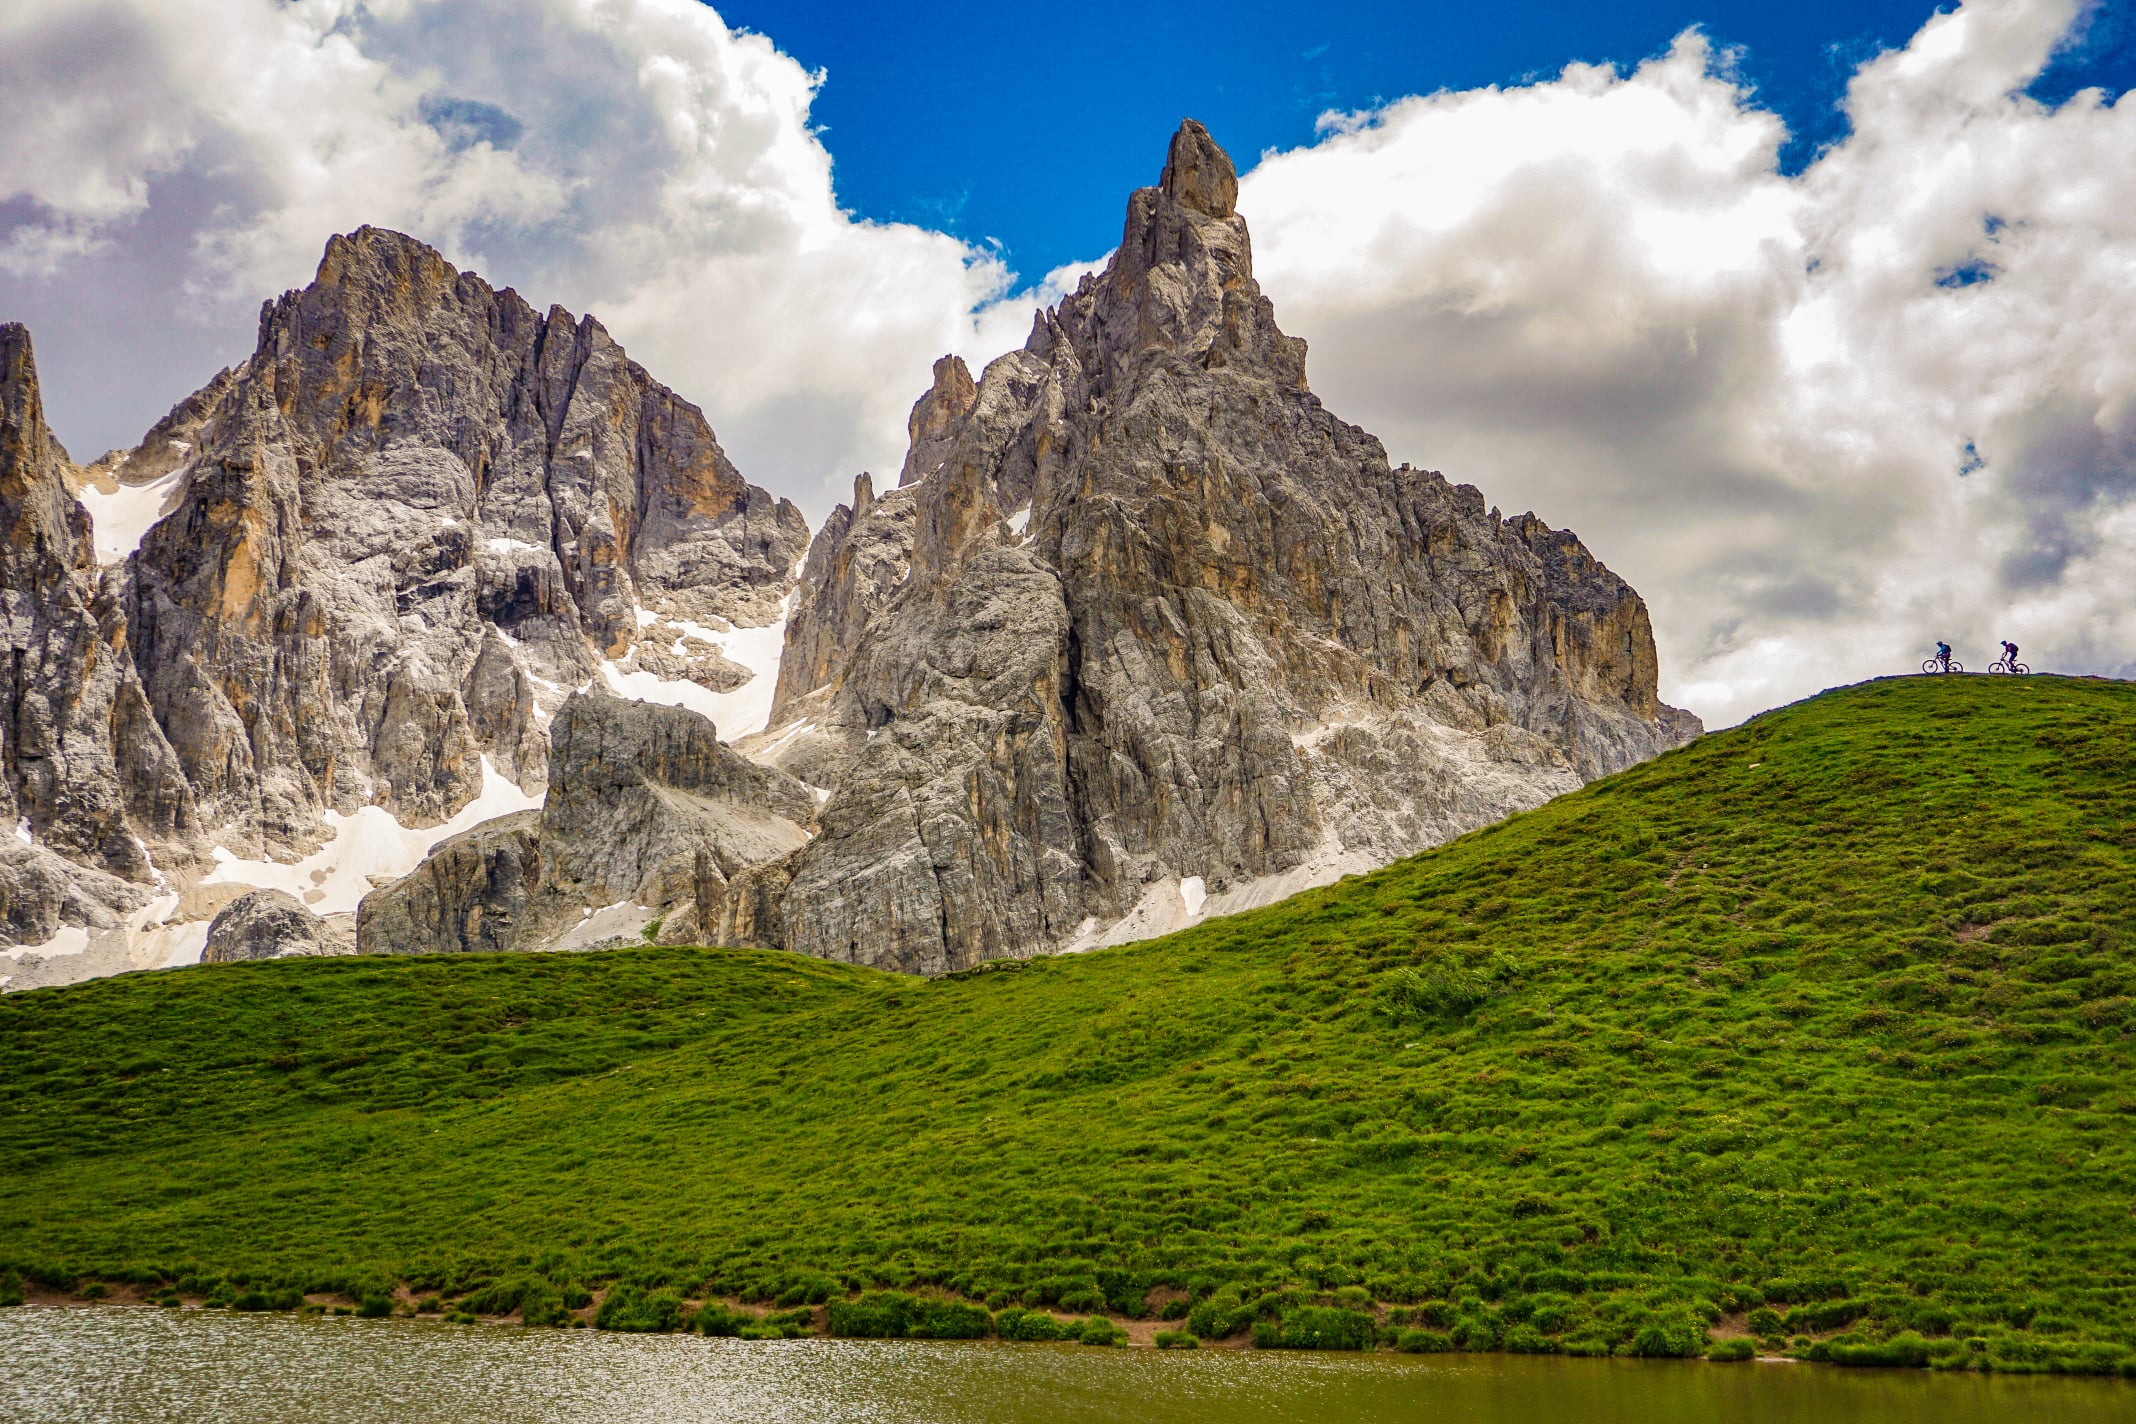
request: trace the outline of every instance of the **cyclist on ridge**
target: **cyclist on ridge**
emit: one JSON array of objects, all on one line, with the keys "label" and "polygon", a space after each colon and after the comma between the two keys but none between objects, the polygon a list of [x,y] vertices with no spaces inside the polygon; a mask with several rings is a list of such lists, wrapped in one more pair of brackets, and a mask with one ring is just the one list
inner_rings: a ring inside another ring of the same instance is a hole
[{"label": "cyclist on ridge", "polygon": [[1938,640],[1937,645],[1936,661],[1942,666],[1943,671],[1948,672],[1952,653],[1951,647],[1947,641]]},{"label": "cyclist on ridge", "polygon": [[2006,639],[2001,642],[2006,666],[2015,666],[2018,660],[2019,648],[2016,644]]}]

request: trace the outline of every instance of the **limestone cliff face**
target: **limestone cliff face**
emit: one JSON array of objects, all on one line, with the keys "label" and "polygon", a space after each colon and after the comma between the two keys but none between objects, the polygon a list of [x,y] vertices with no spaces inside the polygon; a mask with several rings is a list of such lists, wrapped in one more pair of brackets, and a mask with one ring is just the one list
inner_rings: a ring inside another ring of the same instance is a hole
[{"label": "limestone cliff face", "polygon": [[[109,925],[108,912],[130,909],[146,897],[126,888],[125,882],[150,883],[155,873],[146,843],[170,843],[180,859],[196,820],[193,799],[172,751],[152,717],[131,657],[122,613],[93,558],[88,514],[68,489],[69,461],[45,424],[30,337],[19,325],[0,325],[0,619],[4,619],[6,667],[0,671],[0,879],[0,942],[43,943],[63,925]],[[77,865],[92,872],[73,885]]]},{"label": "limestone cliff face", "polygon": [[193,420],[189,478],[180,508],[149,531],[133,561],[128,611],[141,677],[209,824],[232,845],[280,850],[306,847],[323,812],[379,804],[413,825],[442,821],[479,791],[482,755],[525,787],[542,784],[542,687],[576,687],[607,657],[631,657],[642,615],[760,624],[774,619],[807,536],[799,511],[742,480],[699,413],[628,360],[597,322],[553,308],[544,316],[403,236],[368,228],[330,243],[314,284],[264,307],[257,350]]},{"label": "limestone cliff face", "polygon": [[834,791],[808,848],[729,887],[723,922],[730,937],[922,973],[1161,930],[1197,912],[1233,908],[1425,848],[1688,739],[1697,721],[1658,702],[1653,640],[1644,603],[1567,533],[1488,511],[1476,489],[1389,462],[1378,440],[1330,415],[1305,385],[1305,343],[1282,334],[1255,280],[1231,162],[1191,120],[1175,135],[1159,185],[1133,194],[1117,255],[976,381],[947,360],[912,415],[912,445],[893,504],[864,489],[819,532],[804,568],[766,754]]}]

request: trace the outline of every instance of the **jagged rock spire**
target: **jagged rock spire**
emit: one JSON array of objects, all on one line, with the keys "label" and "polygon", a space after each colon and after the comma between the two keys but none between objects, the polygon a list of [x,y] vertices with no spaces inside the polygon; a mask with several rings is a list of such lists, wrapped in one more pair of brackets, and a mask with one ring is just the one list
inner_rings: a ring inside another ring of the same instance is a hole
[{"label": "jagged rock spire", "polygon": [[1162,932],[1205,908],[1180,887],[1198,876],[1212,906],[1237,908],[1431,845],[1678,742],[1696,725],[1659,706],[1645,605],[1568,534],[1495,516],[1475,489],[1390,462],[1377,439],[1331,415],[1305,387],[1305,343],[1282,333],[1258,284],[1230,157],[1191,119],[1172,136],[1158,184],[1132,193],[1114,259],[1036,322],[1025,346],[990,363],[967,398],[945,363],[914,413],[914,450],[927,473],[861,513],[834,514],[811,550],[781,672],[777,755],[816,784],[836,787],[817,838],[783,865],[737,882],[721,931],[835,958],[932,973],[995,957]]},{"label": "jagged rock spire", "polygon": [[1228,154],[1219,146],[1201,123],[1188,117],[1173,135],[1159,185],[1162,192],[1186,207],[1211,217],[1226,218],[1235,215],[1238,186],[1236,170]]}]

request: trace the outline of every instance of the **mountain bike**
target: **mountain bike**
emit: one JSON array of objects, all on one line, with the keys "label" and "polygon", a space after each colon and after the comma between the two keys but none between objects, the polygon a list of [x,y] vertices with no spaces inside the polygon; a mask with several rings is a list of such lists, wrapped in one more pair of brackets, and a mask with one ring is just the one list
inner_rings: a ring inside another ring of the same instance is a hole
[{"label": "mountain bike", "polygon": [[2028,675],[2030,671],[2029,665],[2021,662],[1997,660],[1989,666],[1988,673],[1995,674]]},{"label": "mountain bike", "polygon": [[1959,660],[1954,657],[1946,665],[1940,660],[1933,657],[1924,661],[1920,670],[1925,674],[1954,673],[1961,673],[1965,670]]}]

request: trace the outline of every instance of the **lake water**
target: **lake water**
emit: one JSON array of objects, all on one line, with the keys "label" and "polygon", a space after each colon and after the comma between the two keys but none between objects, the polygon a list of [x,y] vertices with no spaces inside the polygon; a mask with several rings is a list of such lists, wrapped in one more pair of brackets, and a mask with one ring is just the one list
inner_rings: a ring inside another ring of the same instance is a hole
[{"label": "lake water", "polygon": [[2136,1385],[2110,1380],[1932,1375],[1914,1371],[1851,1371],[1804,1365],[1575,1360],[1497,1356],[1347,1356],[1215,1351],[1176,1353],[989,1343],[814,1341],[764,1342],[110,1307],[32,1308],[0,1310],[0,1418],[10,1423],[273,1424],[355,1420],[385,1424],[609,1424],[788,1424],[1201,1424],[1695,1424],[2091,1424],[2136,1420]]}]

